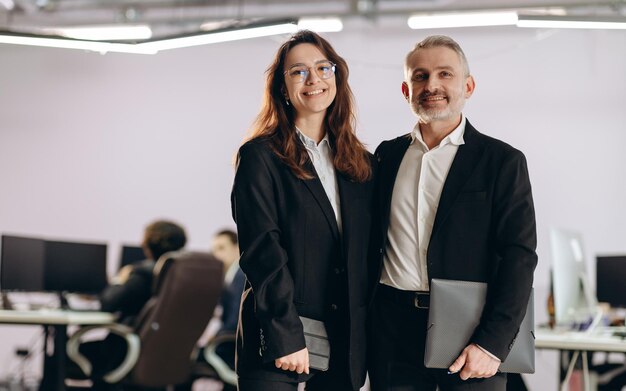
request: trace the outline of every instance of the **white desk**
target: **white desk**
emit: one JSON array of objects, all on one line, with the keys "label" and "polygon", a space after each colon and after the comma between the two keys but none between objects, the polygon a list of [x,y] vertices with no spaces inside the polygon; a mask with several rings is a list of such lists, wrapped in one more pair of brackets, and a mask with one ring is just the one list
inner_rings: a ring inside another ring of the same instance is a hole
[{"label": "white desk", "polygon": [[65,389],[66,352],[67,336],[67,325],[94,325],[109,324],[114,322],[115,318],[113,314],[104,312],[76,311],[55,309],[43,309],[41,310],[0,310],[0,323],[7,324],[38,325],[43,326],[47,336],[52,330],[54,337],[54,346],[51,355],[45,354],[47,350],[44,346],[44,364],[43,378],[40,386],[40,390],[56,390],[61,391]]},{"label": "white desk", "polygon": [[52,325],[91,325],[108,324],[114,322],[115,318],[113,314],[104,312],[81,311],[77,311],[54,309],[43,309],[39,310],[0,310],[0,323],[17,324]]},{"label": "white desk", "polygon": [[579,355],[582,355],[583,372],[583,376],[585,380],[585,390],[589,391],[589,373],[587,357],[587,352],[622,352],[626,353],[626,339],[619,337],[613,336],[611,331],[601,328],[590,333],[574,331],[561,331],[542,328],[537,328],[535,336],[535,345],[537,349],[569,350],[574,352],[570,361],[566,375],[561,385],[562,391],[567,383]]}]

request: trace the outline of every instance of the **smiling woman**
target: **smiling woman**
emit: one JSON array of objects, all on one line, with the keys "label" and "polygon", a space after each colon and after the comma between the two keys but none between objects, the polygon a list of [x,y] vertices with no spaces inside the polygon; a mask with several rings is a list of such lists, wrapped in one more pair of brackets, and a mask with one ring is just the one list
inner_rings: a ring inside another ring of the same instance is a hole
[{"label": "smiling woman", "polygon": [[[346,63],[322,37],[309,31],[301,31],[280,47],[274,61],[268,70],[264,104],[255,124],[251,138],[239,149],[237,170],[231,200],[240,240],[241,259],[240,265],[247,278],[241,309],[237,346],[239,389],[243,391],[296,390],[299,382],[307,381],[307,390],[358,390],[365,381],[365,321],[367,296],[367,245],[369,236],[374,160],[354,134],[353,96],[347,82],[348,70]],[[331,353],[327,372],[310,369],[301,316],[323,322],[327,332]]]},{"label": "smiling woman", "polygon": [[[321,124],[328,108],[335,98],[336,92],[336,86],[334,74],[335,67],[333,63],[325,59],[323,54],[318,48],[311,44],[301,44],[292,49],[287,55],[285,61],[286,70],[285,72],[286,100],[291,103],[297,114],[296,121],[296,127],[317,142],[321,141],[323,134],[323,129],[315,124]],[[310,69],[316,70],[311,73]]]}]

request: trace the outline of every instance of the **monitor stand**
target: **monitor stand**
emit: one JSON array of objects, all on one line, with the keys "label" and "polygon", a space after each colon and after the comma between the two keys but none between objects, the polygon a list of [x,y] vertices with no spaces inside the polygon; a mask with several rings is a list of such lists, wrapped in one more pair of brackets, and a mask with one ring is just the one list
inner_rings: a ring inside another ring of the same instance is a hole
[{"label": "monitor stand", "polygon": [[13,310],[13,306],[8,296],[8,293],[3,291],[1,294],[1,300],[2,304],[1,308],[5,310]]},{"label": "monitor stand", "polygon": [[69,310],[70,308],[67,299],[67,292],[63,291],[59,292],[57,292],[57,294],[59,298],[59,309],[64,310]]},{"label": "monitor stand", "polygon": [[578,302],[579,319],[576,319],[576,328],[581,331],[585,331],[587,333],[591,333],[602,322],[604,314],[598,305],[597,300],[592,292],[587,280],[585,273],[580,273],[578,277],[580,288],[578,294],[579,295]]}]

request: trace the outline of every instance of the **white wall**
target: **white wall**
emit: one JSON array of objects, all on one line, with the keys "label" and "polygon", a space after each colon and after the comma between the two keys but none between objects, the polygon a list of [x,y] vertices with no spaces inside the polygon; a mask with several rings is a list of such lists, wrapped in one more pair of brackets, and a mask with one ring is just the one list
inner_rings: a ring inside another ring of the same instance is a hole
[{"label": "white wall", "polygon": [[[119,242],[138,242],[144,224],[158,217],[172,218],[187,226],[192,248],[207,248],[212,233],[224,226],[233,226],[228,203],[233,173],[231,159],[260,105],[264,72],[283,38],[267,38],[164,52],[154,56],[115,54],[102,55],[77,51],[0,45],[0,232],[109,242],[111,271],[115,266]],[[626,253],[626,210],[622,205],[626,195],[625,155],[626,133],[626,31],[546,31],[501,27],[436,31],[454,36],[464,47],[478,86],[464,113],[479,130],[506,141],[525,152],[528,159],[537,213],[540,259],[536,274],[536,319],[544,322],[549,262],[548,228],[563,227],[582,231],[590,264],[597,253]],[[359,105],[359,133],[373,151],[380,141],[410,131],[415,121],[400,93],[403,57],[414,43],[434,31],[410,31],[400,19],[377,24],[352,23],[343,32],[326,36],[351,65],[351,83]],[[556,389],[556,354],[538,352],[538,373],[527,378],[533,390]],[[12,330],[8,339],[4,327],[0,339],[0,362],[6,362],[16,341],[30,339],[30,334]]]}]

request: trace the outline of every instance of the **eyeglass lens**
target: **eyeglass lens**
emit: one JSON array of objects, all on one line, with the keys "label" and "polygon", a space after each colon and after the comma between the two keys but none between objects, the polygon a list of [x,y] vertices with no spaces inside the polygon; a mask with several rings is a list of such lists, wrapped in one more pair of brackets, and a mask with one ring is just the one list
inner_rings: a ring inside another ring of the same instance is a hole
[{"label": "eyeglass lens", "polygon": [[308,67],[303,65],[296,65],[290,68],[285,73],[290,79],[296,82],[302,82],[307,79],[309,75],[310,69],[313,69],[318,77],[321,79],[328,79],[334,75],[336,66],[332,62],[328,61],[325,61],[317,63],[312,67]]}]

